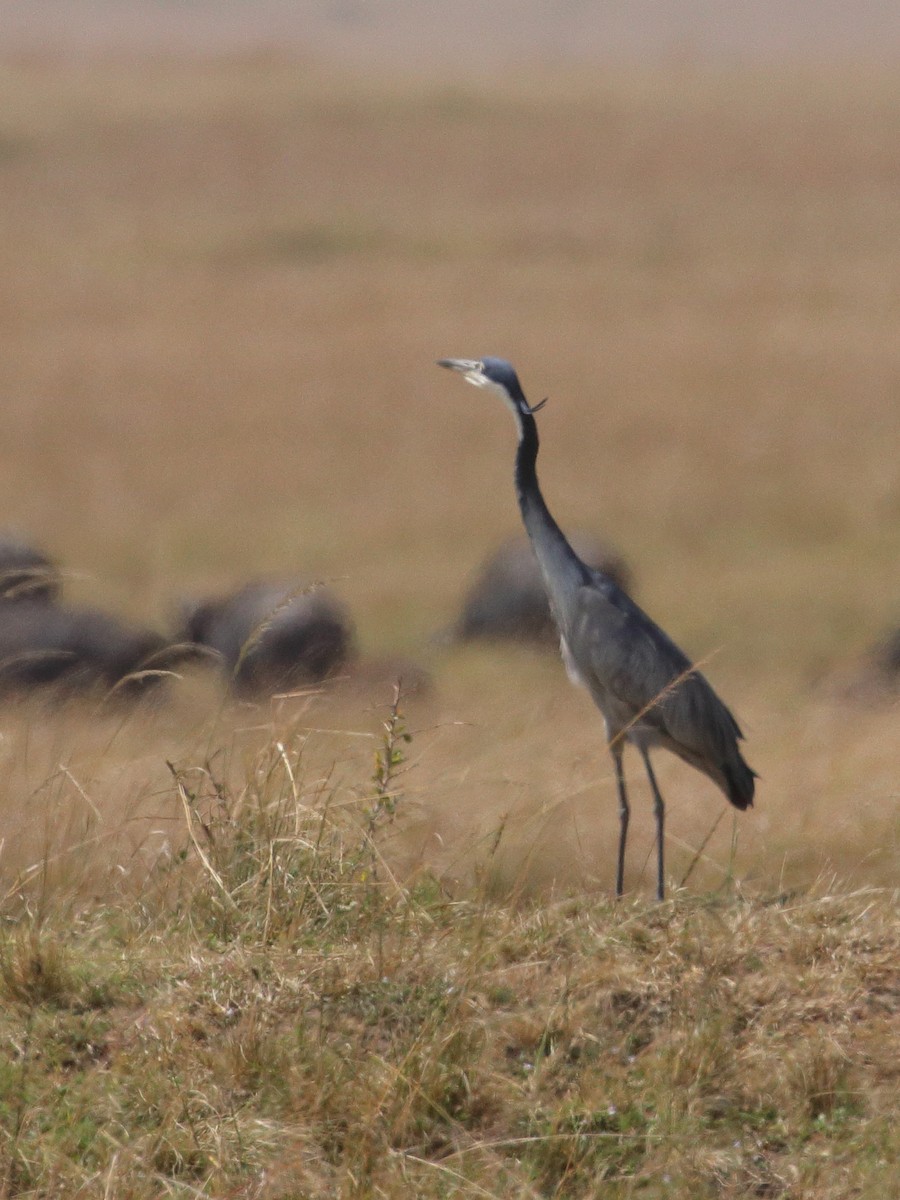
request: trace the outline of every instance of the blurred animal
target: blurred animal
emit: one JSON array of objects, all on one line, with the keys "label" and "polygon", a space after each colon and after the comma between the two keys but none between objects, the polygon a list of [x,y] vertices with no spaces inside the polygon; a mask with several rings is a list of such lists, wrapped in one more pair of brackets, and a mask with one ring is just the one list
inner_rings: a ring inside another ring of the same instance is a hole
[{"label": "blurred animal", "polygon": [[539,487],[536,468],[539,443],[535,415],[545,401],[530,407],[511,363],[489,356],[480,360],[444,359],[438,364],[461,374],[467,382],[500,396],[513,413],[518,435],[514,480],[523,521],[534,548],[560,635],[562,655],[570,678],[588,690],[604,718],[608,744],[613,758],[619,798],[620,828],[615,893],[622,896],[629,809],[622,764],[625,742],[633,744],[642,757],[654,799],[657,834],[657,898],[664,899],[664,803],[649,759],[649,748],[662,745],[711,778],[735,807],[744,810],[753,802],[755,774],[740,754],[739,743],[742,735],[735,718],[687,657],[607,573],[589,567],[576,553],[549,512]]},{"label": "blurred animal", "polygon": [[326,679],[342,668],[354,655],[354,630],[346,609],[328,589],[296,582],[252,581],[233,593],[187,605],[183,620],[182,639],[211,648],[218,656],[234,692],[247,697],[269,695]]},{"label": "blurred animal", "polygon": [[124,695],[137,695],[161,677],[171,666],[171,656],[165,640],[156,632],[127,625],[107,613],[91,608],[60,607],[42,600],[24,600],[0,605],[0,695],[22,695],[37,689],[53,689],[62,695],[96,690]]},{"label": "blurred animal", "polygon": [[[452,632],[454,638],[461,640],[484,639],[501,639],[551,644],[559,639],[537,558],[527,535],[519,534],[506,539],[494,554],[485,561],[464,600],[462,612]],[[623,591],[632,591],[631,575],[622,557],[613,549],[589,533],[577,532],[571,538],[571,545],[586,564],[612,578]]]},{"label": "blurred animal", "polygon": [[55,602],[60,598],[61,580],[59,568],[45,553],[14,534],[2,532],[0,536],[0,603],[31,601]]},{"label": "blurred animal", "polygon": [[900,627],[886,632],[862,655],[831,670],[822,683],[823,692],[839,702],[870,704],[893,701],[900,693]]},{"label": "blurred animal", "polygon": [[875,645],[870,652],[872,665],[877,674],[886,682],[890,682],[895,688],[900,686],[900,628],[895,628],[883,636]]}]

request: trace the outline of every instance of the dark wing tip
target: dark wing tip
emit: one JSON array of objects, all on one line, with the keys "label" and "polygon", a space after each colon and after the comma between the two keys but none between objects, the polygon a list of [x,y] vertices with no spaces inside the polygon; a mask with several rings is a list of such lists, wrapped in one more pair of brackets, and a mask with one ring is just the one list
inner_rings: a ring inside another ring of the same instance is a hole
[{"label": "dark wing tip", "polygon": [[758,776],[738,754],[736,762],[722,764],[722,772],[726,782],[728,799],[735,807],[742,811],[752,806],[755,792],[755,781]]}]

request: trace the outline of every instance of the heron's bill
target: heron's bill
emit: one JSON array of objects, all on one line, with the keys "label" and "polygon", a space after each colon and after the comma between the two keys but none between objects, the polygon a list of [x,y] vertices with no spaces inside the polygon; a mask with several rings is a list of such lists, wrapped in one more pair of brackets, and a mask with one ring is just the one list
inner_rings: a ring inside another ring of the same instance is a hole
[{"label": "heron's bill", "polygon": [[480,360],[472,360],[449,358],[438,360],[436,365],[461,373],[466,381],[476,386],[484,386],[488,382],[485,378],[483,372],[483,366]]}]

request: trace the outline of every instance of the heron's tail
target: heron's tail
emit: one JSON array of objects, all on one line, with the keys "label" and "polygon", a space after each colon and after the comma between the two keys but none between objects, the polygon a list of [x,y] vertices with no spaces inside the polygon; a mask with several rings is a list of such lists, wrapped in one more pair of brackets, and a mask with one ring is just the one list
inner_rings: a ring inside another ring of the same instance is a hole
[{"label": "heron's tail", "polygon": [[721,770],[724,777],[726,794],[731,803],[740,810],[744,810],[753,804],[756,774],[743,759],[740,752],[736,750],[734,757],[731,761],[722,764]]}]

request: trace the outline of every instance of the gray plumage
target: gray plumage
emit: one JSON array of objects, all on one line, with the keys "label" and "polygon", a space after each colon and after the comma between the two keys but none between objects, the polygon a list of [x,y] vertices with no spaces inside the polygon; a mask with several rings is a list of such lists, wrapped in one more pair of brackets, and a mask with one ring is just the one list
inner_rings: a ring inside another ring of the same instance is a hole
[{"label": "gray plumage", "polygon": [[[547,593],[533,548],[526,534],[518,534],[505,540],[483,563],[466,594],[460,616],[451,634],[456,640],[496,639],[547,645],[558,639],[558,631],[549,606]],[[578,531],[571,536],[571,543],[585,564],[601,571],[626,591],[632,591],[631,574],[619,552],[588,532]]]},{"label": "gray plumage", "polygon": [[653,793],[657,836],[657,897],[664,896],[664,804],[648,754],[655,745],[666,748],[711,778],[735,807],[744,810],[753,802],[755,774],[740,754],[741,732],[733,715],[686,656],[609,575],[587,566],[577,555],[548,510],[537,482],[536,464],[539,442],[534,414],[543,404],[529,407],[513,367],[503,359],[485,358],[479,360],[445,359],[438,364],[461,373],[468,383],[496,392],[513,411],[519,437],[515,468],[515,483],[522,518],[537,557],[559,633],[562,655],[570,678],[587,689],[602,714],[616,773],[620,818],[616,892],[623,894],[625,849],[630,812],[622,765],[624,745],[631,742],[641,755]]}]

